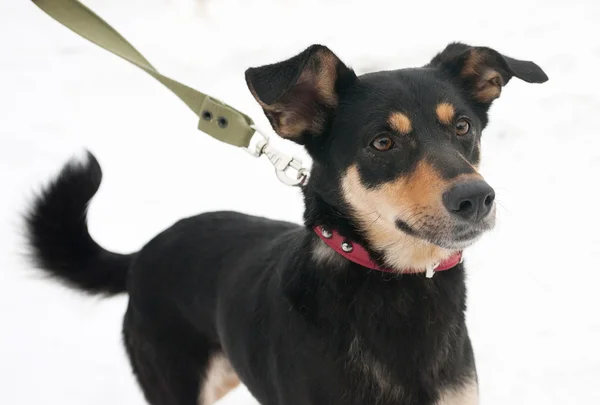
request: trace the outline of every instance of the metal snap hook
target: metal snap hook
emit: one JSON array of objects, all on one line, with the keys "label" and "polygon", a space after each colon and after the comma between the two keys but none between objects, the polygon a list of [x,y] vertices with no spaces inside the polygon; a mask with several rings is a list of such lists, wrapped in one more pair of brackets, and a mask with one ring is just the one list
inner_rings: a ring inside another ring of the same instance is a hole
[{"label": "metal snap hook", "polygon": [[303,186],[307,184],[309,175],[309,171],[303,167],[302,161],[295,157],[288,155],[273,147],[269,142],[269,137],[261,131],[254,125],[250,126],[262,137],[253,147],[243,148],[254,157],[266,156],[274,167],[278,178],[283,183],[292,186]]}]

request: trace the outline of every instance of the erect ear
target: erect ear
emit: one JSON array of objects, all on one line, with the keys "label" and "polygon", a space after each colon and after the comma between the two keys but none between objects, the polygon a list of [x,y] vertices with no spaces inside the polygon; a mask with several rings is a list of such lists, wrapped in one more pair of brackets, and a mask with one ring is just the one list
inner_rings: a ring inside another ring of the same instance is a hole
[{"label": "erect ear", "polygon": [[299,143],[304,144],[312,138],[321,135],[325,130],[338,103],[340,91],[357,77],[354,72],[343,64],[336,55],[325,46],[313,45],[301,53],[285,61],[265,66],[247,69],[245,76],[248,86],[253,95],[263,109],[275,131],[281,136]]},{"label": "erect ear", "polygon": [[530,83],[542,83],[547,81],[548,77],[539,66],[530,61],[522,61],[505,56],[490,48],[484,47],[474,47],[459,43],[452,43],[443,51],[434,57],[429,66],[436,67],[448,73],[472,98],[475,102],[488,105],[501,94],[502,87],[506,85],[513,76]]}]

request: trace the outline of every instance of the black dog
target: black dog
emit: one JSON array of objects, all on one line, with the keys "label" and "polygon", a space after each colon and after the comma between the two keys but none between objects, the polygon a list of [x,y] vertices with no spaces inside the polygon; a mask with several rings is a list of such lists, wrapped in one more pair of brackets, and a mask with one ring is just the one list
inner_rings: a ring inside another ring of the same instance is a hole
[{"label": "black dog", "polygon": [[453,43],[424,67],[372,73],[358,77],[325,46],[312,46],[289,60],[246,71],[247,84],[279,135],[304,145],[314,161],[310,182],[305,187],[305,226],[228,212],[209,213],[182,220],[153,239],[140,252],[123,256],[104,250],[91,239],[86,226],[86,208],[101,183],[101,169],[92,155],[86,164],[70,163],[35,201],[26,219],[32,252],[39,267],[75,287],[94,294],[129,293],[130,299],[124,322],[123,339],[135,373],[149,403],[156,405],[210,405],[241,380],[262,405],[431,405],[470,405],[478,403],[476,368],[464,318],[465,288],[463,265],[459,263],[460,251],[495,225],[494,191],[478,173],[481,134],[488,121],[487,110],[513,76],[532,83],[546,82],[547,76],[535,63],[508,58],[492,49]]}]

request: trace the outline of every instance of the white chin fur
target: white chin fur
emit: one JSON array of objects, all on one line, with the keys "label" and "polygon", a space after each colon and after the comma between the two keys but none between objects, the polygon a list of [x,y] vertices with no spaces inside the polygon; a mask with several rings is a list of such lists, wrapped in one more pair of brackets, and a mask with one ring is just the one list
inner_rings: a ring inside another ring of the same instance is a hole
[{"label": "white chin fur", "polygon": [[458,241],[460,242],[452,241],[447,243],[444,247],[445,247],[449,249],[461,250],[471,246],[475,243],[480,239],[482,235],[480,234],[474,238],[464,241]]}]

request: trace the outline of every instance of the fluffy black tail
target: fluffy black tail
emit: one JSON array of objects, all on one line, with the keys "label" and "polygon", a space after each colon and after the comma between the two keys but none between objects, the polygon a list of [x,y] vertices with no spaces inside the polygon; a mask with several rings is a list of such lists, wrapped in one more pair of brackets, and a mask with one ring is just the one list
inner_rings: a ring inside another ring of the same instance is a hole
[{"label": "fluffy black tail", "polygon": [[34,200],[26,216],[27,236],[31,256],[38,267],[70,286],[92,294],[112,295],[126,291],[127,272],[134,255],[125,255],[109,252],[97,244],[90,236],[87,225],[87,208],[90,201],[100,186],[102,174],[99,164],[93,155],[87,152],[87,161],[83,163],[72,161],[67,164],[60,173]]}]

